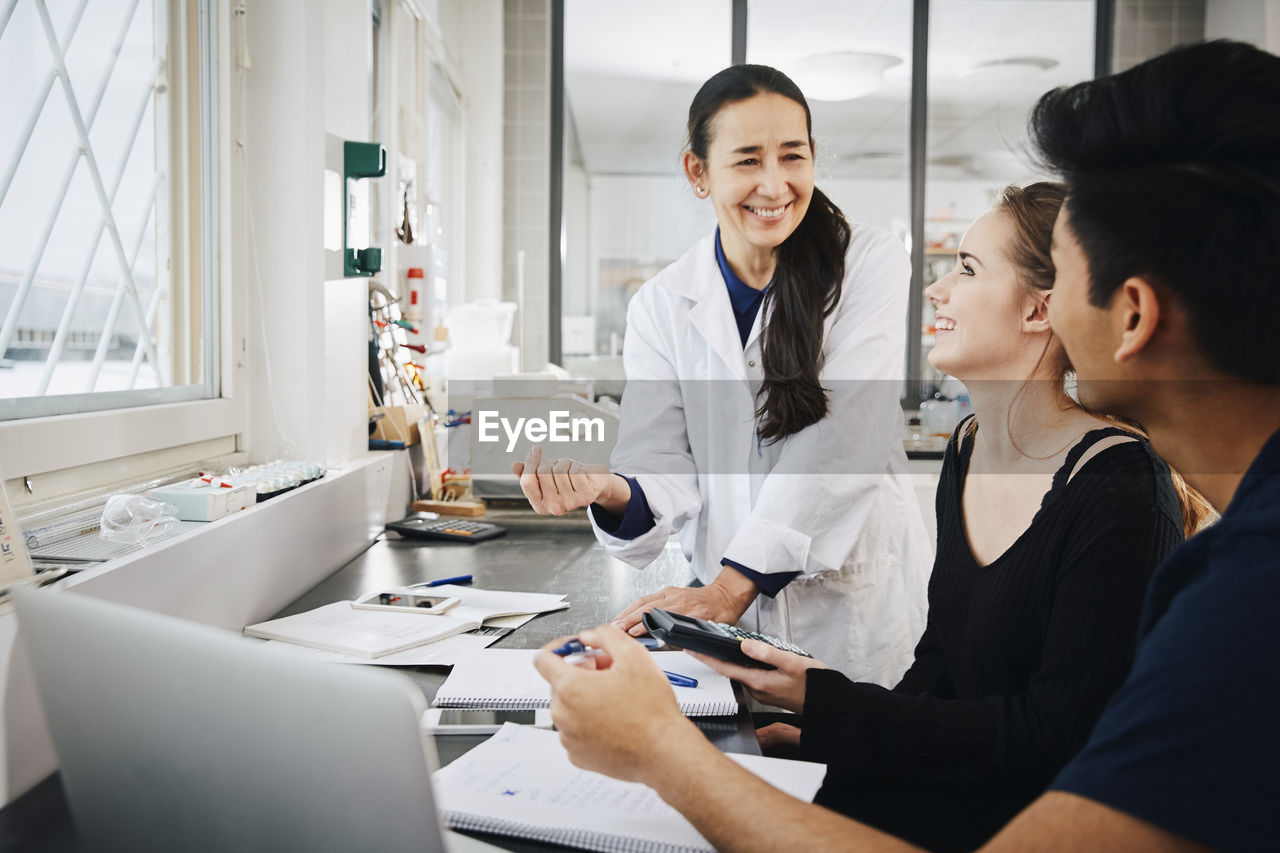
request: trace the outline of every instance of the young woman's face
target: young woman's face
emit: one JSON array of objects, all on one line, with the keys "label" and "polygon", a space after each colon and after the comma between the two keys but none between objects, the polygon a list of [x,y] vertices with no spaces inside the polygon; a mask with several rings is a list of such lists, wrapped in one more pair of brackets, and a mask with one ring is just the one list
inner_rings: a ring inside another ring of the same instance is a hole
[{"label": "young woman's face", "polygon": [[708,192],[717,214],[723,247],[732,256],[744,251],[775,249],[797,228],[806,214],[814,189],[813,153],[802,106],[792,99],[773,93],[764,93],[722,107],[713,120],[706,163],[686,164],[691,181]]},{"label": "young woman's face", "polygon": [[927,359],[934,368],[963,380],[996,379],[1023,379],[1027,374],[1022,358],[1027,346],[1024,318],[1032,307],[1034,299],[1018,281],[1016,269],[1009,256],[1017,232],[1008,217],[998,210],[989,210],[974,222],[965,235],[958,250],[956,268],[926,288],[925,295],[934,305],[936,317],[935,344]]}]

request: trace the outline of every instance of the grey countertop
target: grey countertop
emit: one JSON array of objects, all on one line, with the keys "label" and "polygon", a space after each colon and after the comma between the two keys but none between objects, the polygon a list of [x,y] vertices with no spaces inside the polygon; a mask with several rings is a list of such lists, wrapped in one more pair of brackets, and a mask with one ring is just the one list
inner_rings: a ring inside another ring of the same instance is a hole
[{"label": "grey countertop", "polygon": [[[560,518],[541,518],[528,511],[493,511],[484,519],[508,528],[506,537],[472,544],[401,538],[389,532],[360,555],[276,615],[286,616],[389,587],[470,574],[479,588],[566,594],[571,602],[569,609],[541,615],[495,643],[493,647],[537,648],[552,640],[611,620],[626,604],[665,585],[688,585],[694,581],[690,568],[674,543],[648,568],[639,571],[609,556],[597,543],[583,512]],[[759,754],[748,712],[742,711],[731,727],[726,719],[695,721],[722,750]],[[430,702],[449,671],[442,666],[396,667],[417,682]],[[441,761],[447,763],[483,738],[437,737]]]}]

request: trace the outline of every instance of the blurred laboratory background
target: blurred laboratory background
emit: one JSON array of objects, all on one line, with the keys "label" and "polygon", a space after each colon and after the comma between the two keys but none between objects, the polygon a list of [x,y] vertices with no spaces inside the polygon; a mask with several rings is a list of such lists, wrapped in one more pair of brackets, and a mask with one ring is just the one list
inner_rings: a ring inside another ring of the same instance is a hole
[{"label": "blurred laboratory background", "polygon": [[[626,303],[642,283],[679,256],[714,224],[710,203],[695,199],[679,169],[688,104],[701,82],[733,61],[775,65],[793,77],[812,102],[819,184],[853,220],[889,229],[913,255],[913,278],[902,396],[907,413],[950,389],[928,363],[934,317],[922,289],[949,268],[960,236],[1003,185],[1040,178],[1025,149],[1026,111],[1044,90],[1129,66],[1181,43],[1222,36],[1274,45],[1277,12],[1271,0],[648,0],[327,0],[312,4],[199,4],[168,0],[8,0],[0,3],[0,176],[0,420],[217,399],[238,381],[250,403],[230,414],[231,433],[264,436],[249,446],[302,444],[310,457],[341,456],[360,441],[332,424],[334,411],[361,410],[366,347],[376,402],[415,402],[446,377],[473,379],[544,372],[590,380],[596,394],[620,395]],[[368,279],[368,289],[334,286],[351,277]]]}]

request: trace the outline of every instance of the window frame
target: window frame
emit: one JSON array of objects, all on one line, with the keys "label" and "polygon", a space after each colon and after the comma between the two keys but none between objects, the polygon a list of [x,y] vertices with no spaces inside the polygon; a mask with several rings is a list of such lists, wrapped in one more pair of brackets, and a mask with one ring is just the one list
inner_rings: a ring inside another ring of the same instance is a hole
[{"label": "window frame", "polygon": [[[222,0],[170,0],[170,62],[183,61],[188,99],[174,119],[182,124],[171,132],[174,146],[183,148],[171,171],[184,170],[180,192],[172,192],[173,205],[183,205],[182,230],[173,234],[173,266],[185,265],[188,294],[200,293],[204,303],[201,320],[203,340],[215,342],[204,383],[168,388],[48,398],[32,408],[37,414],[0,422],[0,473],[20,488],[8,487],[16,503],[47,499],[50,491],[74,493],[76,468],[108,469],[119,478],[134,478],[149,471],[239,451],[247,417],[243,394],[236,396],[233,377],[244,361],[235,359],[243,344],[233,306],[240,303],[232,272],[230,128],[231,98],[230,5]],[[91,401],[89,408],[66,412],[66,407]],[[197,182],[189,172],[193,167],[201,171]]]}]

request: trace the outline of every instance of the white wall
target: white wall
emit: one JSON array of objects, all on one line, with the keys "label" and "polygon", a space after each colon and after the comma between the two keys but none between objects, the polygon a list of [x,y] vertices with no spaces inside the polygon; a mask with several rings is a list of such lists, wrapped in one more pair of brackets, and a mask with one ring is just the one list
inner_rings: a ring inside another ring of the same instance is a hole
[{"label": "white wall", "polygon": [[[588,284],[594,287],[601,258],[632,258],[640,260],[674,260],[715,226],[710,202],[695,199],[686,180],[673,170],[670,176],[590,176],[588,198],[591,253]],[[905,179],[826,179],[818,179],[818,186],[855,222],[888,229],[908,221],[908,188]],[[952,207],[958,220],[973,220],[989,206],[991,194],[998,186],[989,180],[958,181],[930,180],[929,201],[933,207]]]},{"label": "white wall", "polygon": [[567,315],[587,315],[593,313],[595,303],[592,285],[594,279],[591,273],[591,237],[589,177],[581,163],[572,162],[565,158],[563,199],[565,223],[565,257],[562,272],[562,314]]},{"label": "white wall", "polygon": [[1280,0],[1207,0],[1205,7],[1205,39],[1228,38],[1249,42],[1273,53],[1280,53]]},{"label": "white wall", "polygon": [[502,209],[503,197],[503,6],[501,0],[468,0],[460,11],[460,48],[456,54],[466,91],[463,100],[466,190],[461,194],[465,200],[464,249],[462,284],[467,299],[501,299],[504,249]]},{"label": "white wall", "polygon": [[714,215],[709,202],[695,199],[684,177],[677,173],[674,164],[670,176],[593,175],[589,177],[589,223],[592,251],[591,278],[595,279],[600,259],[631,258],[643,261],[676,260],[695,242],[715,227]]},{"label": "white wall", "polygon": [[[655,272],[657,264],[676,260],[716,226],[711,202],[695,198],[686,181],[674,168],[669,175],[586,175],[586,193],[582,193],[573,168],[566,173],[566,209],[569,227],[567,239],[571,263],[565,269],[564,314],[590,314],[597,319],[597,355],[607,355],[611,331],[623,332],[625,295],[601,285],[601,261],[630,260]],[[908,228],[908,189],[906,179],[819,178],[818,185],[845,213],[851,222],[875,226],[905,238]],[[955,221],[926,222],[926,239],[937,239],[953,232],[958,238],[967,224],[987,209],[1000,184],[991,180],[944,180],[930,179],[927,215],[945,210]],[[574,247],[585,241],[590,246],[585,271]],[[596,365],[608,376],[620,378],[621,367],[612,361],[606,366]],[[572,368],[581,372],[593,369],[591,362],[575,361]],[[578,198],[585,195],[586,211],[577,210]],[[578,217],[585,212],[585,226]]]},{"label": "white wall", "polygon": [[[243,131],[250,218],[232,214],[241,252],[248,252],[246,302],[248,357],[253,374],[245,448],[255,462],[283,455],[334,462],[362,454],[365,392],[367,282],[361,278],[325,283],[323,250],[323,181],[326,132],[357,141],[368,141],[370,16],[367,0],[259,0],[249,3],[247,25],[252,66],[246,80],[246,126]],[[252,219],[253,233],[246,237],[241,229]]]}]

